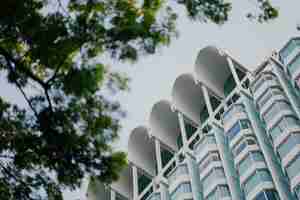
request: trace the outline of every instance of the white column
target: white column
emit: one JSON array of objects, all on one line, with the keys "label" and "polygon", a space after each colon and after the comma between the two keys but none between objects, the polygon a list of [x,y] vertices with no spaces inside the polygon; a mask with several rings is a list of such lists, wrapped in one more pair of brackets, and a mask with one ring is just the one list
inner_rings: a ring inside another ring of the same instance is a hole
[{"label": "white column", "polygon": [[284,77],[285,75],[286,74],[282,73],[279,67],[277,62],[276,62],[272,59],[270,59],[273,65],[274,65],[273,69],[274,68],[275,75],[276,75],[279,81],[279,82],[287,96],[290,101],[291,104],[293,108],[299,119],[300,119],[300,105],[298,100],[296,96],[292,94],[292,92],[289,88],[288,84],[289,84],[287,79]]},{"label": "white column", "polygon": [[206,106],[208,110],[208,112],[210,116],[213,115],[213,111],[210,100],[208,91],[206,87],[207,86],[205,86],[201,84],[201,89],[203,93]]},{"label": "white column", "polygon": [[179,125],[180,125],[181,135],[183,143],[183,147],[186,148],[187,148],[188,145],[186,144],[188,144],[186,131],[185,128],[185,124],[183,116],[180,112],[176,112],[178,113]]},{"label": "white column", "polygon": [[161,149],[161,145],[159,140],[155,138],[155,148],[156,158],[158,170],[159,173],[162,169],[162,164]]},{"label": "white column", "polygon": [[132,169],[133,183],[133,200],[138,200],[138,194],[139,196],[138,191],[138,176],[137,167],[132,165]]},{"label": "white column", "polygon": [[214,124],[213,129],[214,135],[216,140],[219,151],[220,156],[223,164],[224,171],[231,194],[233,199],[235,200],[242,199],[242,193],[238,180],[238,175],[235,169],[232,155],[230,153],[229,146],[225,144],[225,136],[222,128],[215,125]]},{"label": "white column", "polygon": [[[116,198],[116,192],[115,191],[111,189],[110,192],[111,195],[109,196],[111,196],[110,200],[115,200]],[[101,198],[101,197],[100,196],[100,198]]]},{"label": "white column", "polygon": [[289,200],[294,200],[294,197],[293,197],[285,180],[284,175],[281,169],[281,167],[273,158],[277,157],[276,156],[272,148],[268,147],[270,146],[269,140],[267,140],[268,137],[262,124],[255,114],[256,111],[255,106],[252,100],[251,100],[245,96],[243,96],[243,103],[244,101],[246,111],[248,114],[249,119],[253,127],[254,132],[256,136],[257,140],[265,159],[268,168],[270,172],[274,182],[275,187],[278,192],[280,199]]},{"label": "white column", "polygon": [[233,63],[230,57],[226,55],[226,59],[229,65],[230,69],[231,72],[238,88],[241,89],[242,89],[239,78],[238,77],[238,76]]}]

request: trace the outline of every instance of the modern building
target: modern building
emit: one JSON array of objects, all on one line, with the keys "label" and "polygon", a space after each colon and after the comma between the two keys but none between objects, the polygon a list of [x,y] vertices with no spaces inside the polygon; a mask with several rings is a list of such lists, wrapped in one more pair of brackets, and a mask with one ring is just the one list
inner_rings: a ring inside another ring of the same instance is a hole
[{"label": "modern building", "polygon": [[196,61],[194,74],[183,74],[176,79],[172,92],[172,102],[163,100],[156,103],[152,108],[148,127],[141,126],[134,129],[129,137],[128,150],[129,165],[123,171],[119,180],[108,186],[98,182],[90,182],[87,195],[89,200],[240,200],[300,200],[300,51],[300,38],[293,38],[278,52],[268,58],[254,71],[249,71],[228,54],[220,49],[210,46],[200,50]]}]

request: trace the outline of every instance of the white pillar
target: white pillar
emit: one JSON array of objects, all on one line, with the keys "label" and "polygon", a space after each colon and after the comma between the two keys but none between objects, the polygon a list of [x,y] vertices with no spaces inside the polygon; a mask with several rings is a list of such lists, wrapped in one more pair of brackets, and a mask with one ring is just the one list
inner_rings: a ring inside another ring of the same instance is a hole
[{"label": "white pillar", "polygon": [[230,57],[226,55],[226,59],[230,68],[230,70],[232,74],[238,88],[241,89],[242,89],[242,87],[236,71],[233,63]]},{"label": "white pillar", "polygon": [[299,119],[300,119],[300,106],[299,102],[297,98],[292,92],[289,88],[288,84],[289,84],[287,79],[284,77],[285,75],[280,69],[277,62],[272,59],[270,59],[272,64],[274,65],[274,70],[275,74],[277,77],[279,81],[279,82],[288,98],[290,101],[291,105],[293,108]]},{"label": "white pillar", "polygon": [[242,192],[239,183],[239,178],[234,166],[234,160],[231,154],[230,153],[229,146],[225,144],[225,137],[224,132],[222,128],[214,124],[213,129],[214,135],[216,140],[219,151],[220,156],[222,161],[225,175],[232,197],[233,200],[243,199],[242,196]]},{"label": "white pillar", "polygon": [[253,127],[258,143],[263,154],[268,168],[272,176],[275,187],[278,192],[280,199],[289,200],[294,200],[294,198],[291,193],[287,184],[283,173],[281,169],[281,166],[273,159],[271,159],[277,157],[272,148],[268,147],[270,146],[270,142],[265,138],[268,138],[267,134],[261,122],[257,117],[255,113],[256,111],[255,107],[254,102],[244,95],[242,98],[245,106],[246,111],[248,114],[249,119]]},{"label": "white pillar", "polygon": [[208,90],[207,90],[206,86],[205,86],[201,84],[201,89],[203,93],[205,102],[209,115],[211,116],[213,115],[213,111],[211,103],[209,96]]},{"label": "white pillar", "polygon": [[181,135],[183,143],[183,147],[186,148],[187,148],[188,145],[186,144],[188,144],[186,131],[185,126],[185,124],[183,116],[180,112],[177,112],[178,114],[179,123],[181,132]]},{"label": "white pillar", "polygon": [[159,140],[155,138],[155,148],[156,158],[158,170],[159,173],[161,171],[163,166],[162,165],[161,149],[161,145]]},{"label": "white pillar", "polygon": [[137,167],[133,165],[132,166],[133,185],[133,200],[138,200],[138,195],[139,197],[138,190],[138,174]]},{"label": "white pillar", "polygon": [[116,192],[115,191],[111,189],[110,192],[110,196],[111,196],[110,200],[115,200],[116,198]]}]

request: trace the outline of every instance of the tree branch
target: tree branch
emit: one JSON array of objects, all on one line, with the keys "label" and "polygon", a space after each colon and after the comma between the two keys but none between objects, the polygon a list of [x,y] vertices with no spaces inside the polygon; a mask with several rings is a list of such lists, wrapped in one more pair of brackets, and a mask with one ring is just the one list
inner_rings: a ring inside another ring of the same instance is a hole
[{"label": "tree branch", "polygon": [[[41,86],[45,88],[48,87],[46,83],[34,74],[28,69],[26,67],[22,67],[22,64],[11,56],[4,48],[0,47],[0,54],[2,54],[9,63],[14,63],[15,66],[18,66],[18,71],[19,70],[24,73],[33,80],[40,84]],[[12,69],[14,68],[11,65]],[[17,70],[17,67],[15,67],[16,68]]]},{"label": "tree branch", "polygon": [[51,82],[56,78],[60,68],[63,63],[65,62],[65,59],[62,63],[62,64],[59,64],[56,69],[52,77],[45,82],[47,83],[45,84],[50,85]]},{"label": "tree branch", "polygon": [[31,109],[34,113],[36,117],[37,119],[38,117],[38,113],[37,112],[31,103],[29,99],[26,94],[22,88],[22,86],[18,83],[17,79],[15,82],[17,86],[17,87],[20,91],[28,104]]},{"label": "tree branch", "polygon": [[[22,67],[22,64],[21,64],[10,55],[6,50],[1,47],[0,48],[0,54],[2,54],[6,60],[7,63],[11,72],[13,72],[16,76],[17,74],[16,70],[17,68],[15,67],[13,67],[11,63],[14,63],[15,66],[18,66],[18,69],[19,69],[29,77],[41,85],[41,86],[44,90],[49,106],[50,110],[52,111],[53,108],[50,96],[49,97],[49,92],[50,84],[49,86],[48,82],[45,82],[32,73],[30,70],[25,67]],[[26,94],[22,88],[22,87],[18,82],[17,80],[13,81],[15,82],[18,88],[21,92],[28,104],[35,114],[35,115],[38,119],[38,114],[36,110],[35,110]],[[58,72],[59,68],[59,66],[57,69]]]},{"label": "tree branch", "polygon": [[[29,106],[34,113],[37,118],[38,118],[38,114],[34,107],[33,106],[30,101],[26,94],[22,88],[22,87],[17,80],[14,80],[15,83],[17,87],[22,94],[25,99],[27,102]],[[12,59],[10,59],[10,55],[4,50],[2,49],[4,48],[0,47],[0,52],[4,57],[6,61],[10,71],[16,75],[18,74],[16,73],[14,68],[11,63]]]}]

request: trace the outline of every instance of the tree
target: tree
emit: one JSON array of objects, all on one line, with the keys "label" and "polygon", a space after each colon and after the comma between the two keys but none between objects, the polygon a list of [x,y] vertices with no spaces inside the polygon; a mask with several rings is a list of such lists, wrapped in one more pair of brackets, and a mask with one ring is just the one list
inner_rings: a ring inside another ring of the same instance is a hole
[{"label": "tree", "polygon": [[[128,78],[122,74],[114,71],[101,62],[100,55],[108,55],[111,59],[137,61],[140,55],[154,54],[159,47],[170,43],[171,39],[177,35],[175,24],[177,17],[176,13],[172,8],[174,2],[184,7],[192,20],[222,24],[228,20],[231,4],[222,0],[175,0],[171,1],[155,0],[41,0],[6,0],[1,2],[0,15],[0,72],[6,76],[8,83],[13,85],[23,96],[27,106],[14,105],[0,97],[0,199],[23,199],[27,200],[42,199],[62,199],[62,190],[66,188],[75,189],[79,187],[84,176],[88,175],[107,183],[118,179],[118,173],[126,163],[126,155],[122,152],[115,152],[111,146],[112,142],[117,138],[120,127],[119,121],[124,117],[124,112],[121,108],[119,102],[112,101],[106,93],[110,91],[122,91],[128,89]],[[275,18],[278,14],[267,0],[258,0],[257,4],[260,9],[260,14],[247,16],[262,22]]]}]

